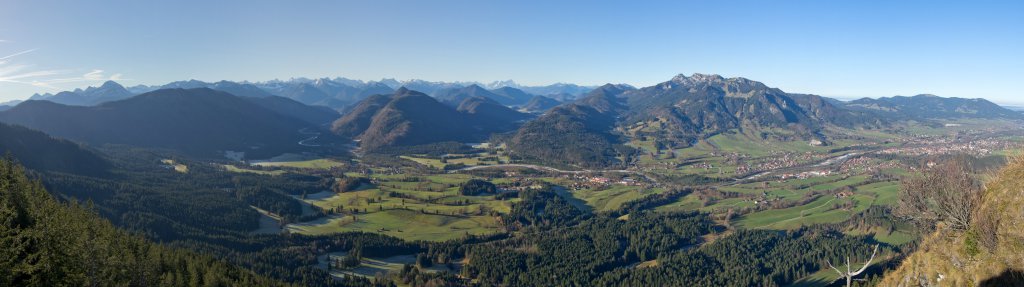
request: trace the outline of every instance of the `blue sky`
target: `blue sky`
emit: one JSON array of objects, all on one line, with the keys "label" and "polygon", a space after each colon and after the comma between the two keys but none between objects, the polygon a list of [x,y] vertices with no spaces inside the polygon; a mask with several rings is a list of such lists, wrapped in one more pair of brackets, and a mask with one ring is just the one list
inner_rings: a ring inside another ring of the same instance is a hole
[{"label": "blue sky", "polygon": [[708,73],[746,77],[789,91],[847,98],[931,93],[942,96],[981,97],[1005,103],[1024,103],[1024,94],[1017,88],[1024,79],[1024,1],[789,1],[558,1],[311,1],[100,1],[0,0],[0,101],[25,98],[36,92],[53,92],[96,84],[111,78],[128,85],[157,84],[186,79],[256,81],[297,77],[345,77],[368,80],[387,78],[485,82],[510,79],[526,84],[565,82],[583,84],[624,83],[643,86],[665,81],[677,74]]}]

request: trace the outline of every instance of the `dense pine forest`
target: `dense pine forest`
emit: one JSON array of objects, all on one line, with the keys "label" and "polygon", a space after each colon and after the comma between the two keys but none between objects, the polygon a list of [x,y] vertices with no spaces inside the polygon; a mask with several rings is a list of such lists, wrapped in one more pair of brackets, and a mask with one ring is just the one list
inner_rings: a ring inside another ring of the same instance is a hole
[{"label": "dense pine forest", "polygon": [[27,178],[24,168],[9,159],[0,160],[0,286],[11,286],[287,286],[280,282],[231,265],[207,255],[201,255],[188,251],[155,244],[139,236],[118,229],[92,211],[90,204],[67,203],[56,200],[43,188],[39,181]]}]

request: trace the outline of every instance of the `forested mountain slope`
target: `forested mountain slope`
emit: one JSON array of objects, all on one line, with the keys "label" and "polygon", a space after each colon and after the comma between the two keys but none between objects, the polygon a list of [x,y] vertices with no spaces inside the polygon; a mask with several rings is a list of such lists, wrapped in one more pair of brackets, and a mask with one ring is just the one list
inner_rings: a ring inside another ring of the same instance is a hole
[{"label": "forested mountain slope", "polygon": [[243,286],[278,286],[285,285],[208,257],[157,245],[118,229],[86,208],[75,204],[60,203],[50,196],[39,183],[27,178],[22,168],[7,160],[0,160],[0,204],[0,286]]},{"label": "forested mountain slope", "polygon": [[522,109],[531,112],[538,112],[536,113],[544,112],[561,104],[558,100],[551,98],[543,96],[535,96],[528,102],[522,106]]},{"label": "forested mountain slope", "polygon": [[267,154],[271,156],[279,154],[284,150],[299,148],[296,142],[302,138],[299,130],[311,125],[301,120],[283,115],[234,95],[205,88],[195,89],[174,89],[158,90],[124,100],[106,103],[93,107],[68,106],[45,101],[26,101],[9,110],[0,112],[0,121],[16,124],[43,131],[51,135],[92,144],[123,144],[147,147],[174,149],[194,155],[211,157],[223,155],[226,150],[243,151],[249,154]]},{"label": "forested mountain slope", "polygon": [[[545,162],[594,167],[622,161],[630,152],[624,148],[613,152],[611,148],[628,140],[615,140],[616,137],[630,136],[652,137],[675,147],[687,147],[699,141],[722,133],[737,131],[757,138],[796,141],[816,140],[828,143],[827,128],[871,129],[883,126],[886,122],[868,113],[849,110],[831,103],[826,99],[815,95],[789,94],[756,81],[743,78],[727,78],[717,75],[695,74],[691,76],[679,75],[670,80],[653,86],[636,89],[628,86],[607,84],[592,91],[573,103],[556,107],[529,123],[523,125],[509,141],[509,146],[516,155]],[[660,129],[639,131],[631,136],[622,132],[635,125],[644,125],[656,122]]]},{"label": "forested mountain slope", "polygon": [[513,134],[508,143],[513,155],[523,159],[561,166],[598,167],[621,164],[623,162],[615,157],[630,153],[627,147],[621,145],[619,137],[611,133],[616,123],[617,108],[621,107],[615,97],[625,91],[613,85],[606,85],[589,92],[586,97],[575,103],[555,107],[539,117],[524,124]]},{"label": "forested mountain slope", "polygon": [[424,93],[401,88],[391,95],[375,95],[361,101],[342,117],[333,123],[332,130],[339,135],[354,138],[360,140],[360,147],[366,150],[375,150],[389,146],[406,146],[427,144],[448,141],[476,141],[485,139],[490,133],[510,130],[515,128],[515,122],[526,118],[525,114],[519,113],[486,98],[474,96],[465,98],[453,106],[444,104]]},{"label": "forested mountain slope", "polygon": [[[850,128],[872,126],[875,122],[857,112],[837,107],[813,95],[791,95],[776,88],[771,88],[762,83],[744,78],[727,78],[717,75],[695,74],[691,76],[678,75],[669,81],[623,94],[629,109],[624,115],[626,123],[654,120],[661,120],[668,124],[664,137],[681,145],[703,138],[730,130],[736,129],[750,133],[758,133],[777,128],[795,132],[795,140],[824,139],[821,130],[828,126],[838,126]],[[766,136],[783,136],[770,133]]]},{"label": "forested mountain slope", "polygon": [[60,172],[93,175],[103,175],[111,166],[107,161],[97,154],[75,143],[65,140],[53,138],[41,132],[18,126],[0,123],[0,153],[9,153],[22,164],[31,169],[42,171]]},{"label": "forested mountain slope", "polygon": [[884,97],[876,99],[866,98],[855,100],[844,104],[847,108],[872,112],[881,116],[904,120],[911,119],[917,120],[932,119],[981,118],[990,119],[1000,118],[1007,119],[1024,119],[1024,114],[1007,109],[982,98],[969,99],[952,97],[946,98],[924,94],[910,97],[901,96],[889,97]]}]

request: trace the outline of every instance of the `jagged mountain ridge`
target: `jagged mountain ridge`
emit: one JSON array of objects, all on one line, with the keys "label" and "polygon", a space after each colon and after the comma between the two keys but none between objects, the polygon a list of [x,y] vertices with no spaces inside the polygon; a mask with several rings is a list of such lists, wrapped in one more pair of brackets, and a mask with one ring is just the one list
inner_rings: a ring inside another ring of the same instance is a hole
[{"label": "jagged mountain ridge", "polygon": [[[653,86],[636,89],[629,86],[607,84],[592,91],[573,103],[554,108],[532,122],[525,124],[509,141],[510,148],[516,156],[547,162],[585,167],[603,166],[612,161],[610,157],[621,158],[628,155],[629,149],[620,147],[622,134],[617,134],[612,130],[650,121],[659,121],[668,127],[644,136],[652,136],[683,148],[701,139],[725,132],[738,131],[757,135],[763,138],[773,136],[804,140],[812,139],[827,141],[823,128],[831,126],[850,128],[875,128],[883,123],[863,113],[848,110],[834,105],[824,98],[812,95],[792,95],[758,82],[743,78],[727,78],[717,75],[695,74],[691,76],[679,75],[670,80]],[[604,148],[588,150],[571,146],[559,148],[558,142],[592,142]],[[773,128],[789,131],[782,135],[772,135]],[[558,152],[549,153],[541,146],[553,146]],[[573,127],[570,129],[544,129],[551,127]]]},{"label": "jagged mountain ridge", "polygon": [[48,94],[37,94],[30,97],[30,100],[45,100],[66,105],[85,106],[93,106],[105,102],[114,101],[128,98],[135,95],[119,84],[113,81],[107,81],[98,87],[89,87],[85,89],[78,89],[71,91],[60,92],[54,95]]},{"label": "jagged mountain ridge", "polygon": [[474,84],[466,87],[442,90],[437,91],[433,96],[442,102],[454,106],[458,105],[467,99],[474,97],[480,97],[489,99],[506,106],[517,106],[526,104],[534,95],[529,94],[517,89],[509,87],[505,87],[493,90],[489,90]]},{"label": "jagged mountain ridge", "polygon": [[[547,95],[562,100],[573,100],[594,88],[572,84],[560,83],[544,86],[527,86],[518,84],[513,81],[498,81],[486,84],[466,81],[445,82],[414,79],[401,81],[393,79],[383,79],[379,81],[366,81],[337,77],[316,79],[296,78],[288,80],[274,80],[261,82],[231,81],[206,82],[198,80],[177,81],[161,85],[138,85],[126,88],[112,81],[105,82],[102,86],[63,92],[56,94],[35,94],[28,100],[46,100],[69,105],[93,106],[106,102],[128,98],[140,94],[162,89],[183,88],[183,89],[206,88],[223,91],[239,96],[252,97],[265,97],[276,95],[292,99],[307,105],[315,105],[326,106],[340,111],[349,108],[359,101],[375,94],[389,94],[401,87],[423,92],[432,96],[472,86],[484,87],[492,93],[489,97],[507,106],[523,106],[535,95]],[[12,106],[21,101],[14,101],[9,104],[0,104]],[[462,99],[450,103],[457,106]]]},{"label": "jagged mountain ridge", "polygon": [[695,74],[689,77],[680,74],[669,81],[623,94],[629,111],[623,115],[627,122],[638,122],[658,119],[666,122],[672,127],[667,137],[678,143],[685,143],[731,130],[760,132],[774,128],[787,129],[796,132],[801,139],[822,138],[821,129],[830,125],[851,128],[872,126],[876,124],[859,113],[837,107],[816,95],[792,95],[758,82],[743,78],[727,78],[717,75]]},{"label": "jagged mountain ridge", "polygon": [[558,83],[542,86],[531,86],[519,84],[512,80],[506,80],[502,81],[496,81],[485,84],[478,84],[492,90],[507,87],[515,88],[530,94],[547,96],[552,95],[559,95],[554,97],[563,100],[574,100],[582,96],[588,92],[598,87],[596,86],[584,86],[568,83]]}]

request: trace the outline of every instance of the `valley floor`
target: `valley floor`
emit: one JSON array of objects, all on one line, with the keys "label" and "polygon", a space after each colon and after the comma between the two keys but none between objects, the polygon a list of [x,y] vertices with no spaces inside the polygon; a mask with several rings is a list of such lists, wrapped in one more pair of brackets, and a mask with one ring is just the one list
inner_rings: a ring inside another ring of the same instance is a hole
[{"label": "valley floor", "polygon": [[[553,186],[554,193],[585,214],[610,214],[624,221],[630,220],[630,212],[651,211],[659,213],[700,212],[710,216],[730,234],[736,230],[794,230],[816,226],[833,226],[849,236],[863,236],[895,248],[918,240],[918,235],[908,225],[889,219],[885,214],[896,202],[900,178],[914,172],[921,160],[952,154],[969,154],[984,161],[999,162],[1009,151],[1021,148],[1024,138],[1005,131],[980,128],[986,123],[967,123],[936,128],[910,126],[898,132],[856,131],[824,147],[803,142],[759,141],[739,133],[721,134],[686,148],[659,148],[651,142],[636,141],[629,143],[642,151],[629,169],[589,170],[569,170],[511,160],[501,146],[486,147],[474,153],[437,156],[413,154],[395,158],[399,163],[379,164],[363,159],[349,161],[324,158],[286,157],[244,165],[225,165],[227,171],[278,177],[290,174],[322,174],[330,170],[343,170],[335,178],[365,178],[370,183],[349,191],[310,190],[291,194],[302,204],[304,219],[282,223],[283,217],[261,209],[260,233],[284,232],[311,235],[325,235],[352,232],[376,233],[413,241],[444,242],[480,236],[518,233],[504,222],[522,198],[508,195],[543,186]],[[381,258],[364,258],[359,268],[330,270],[337,276],[375,276],[381,273],[398,272],[404,264],[415,264],[415,253]],[[459,187],[472,179],[486,180],[498,186],[496,194],[462,195]],[[823,270],[795,281],[795,286],[821,286],[830,282],[833,275]],[[632,263],[636,268],[657,266],[657,260]],[[449,271],[462,274],[460,263],[455,270],[433,267],[428,272]],[[322,255],[321,261],[346,255],[336,252]],[[669,191],[683,188],[692,190],[678,195]]]}]

